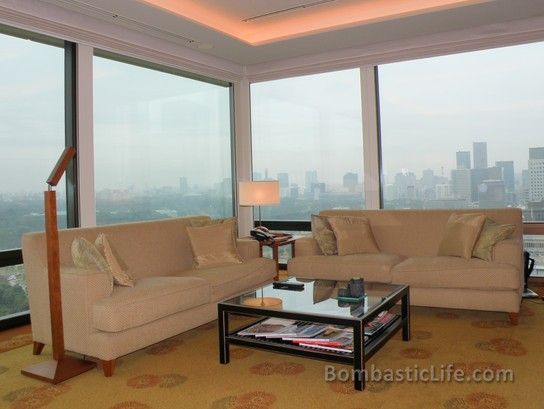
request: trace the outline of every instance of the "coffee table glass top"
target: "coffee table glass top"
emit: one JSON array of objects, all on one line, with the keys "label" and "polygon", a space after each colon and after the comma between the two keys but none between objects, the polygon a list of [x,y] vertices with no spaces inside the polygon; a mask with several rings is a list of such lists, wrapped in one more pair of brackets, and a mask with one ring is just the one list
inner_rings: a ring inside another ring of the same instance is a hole
[{"label": "coffee table glass top", "polygon": [[[336,299],[339,288],[346,287],[349,282],[330,280],[288,278],[289,282],[304,282],[304,291],[298,291],[279,289],[274,289],[272,284],[267,285],[239,296],[221,302],[221,304],[240,306],[257,310],[281,311],[302,314],[308,314],[324,316],[360,319],[391,297],[395,295],[406,286],[400,285],[370,282],[365,281],[365,296],[362,302],[354,303],[343,302]],[[244,301],[263,297],[272,297],[281,300],[281,307],[264,305],[248,306]]]}]

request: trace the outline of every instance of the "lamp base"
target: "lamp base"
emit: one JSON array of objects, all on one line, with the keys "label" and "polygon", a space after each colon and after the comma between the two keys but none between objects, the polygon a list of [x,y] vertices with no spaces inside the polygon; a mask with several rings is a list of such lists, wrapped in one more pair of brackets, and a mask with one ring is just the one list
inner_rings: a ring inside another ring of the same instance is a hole
[{"label": "lamp base", "polygon": [[274,297],[257,297],[255,298],[250,298],[243,301],[242,304],[247,306],[260,307],[266,307],[274,309],[282,309],[282,300],[278,298]]},{"label": "lamp base", "polygon": [[96,367],[96,362],[84,360],[68,356],[64,356],[61,360],[51,360],[33,365],[25,369],[21,370],[21,373],[26,376],[54,384],[57,384],[81,374]]}]

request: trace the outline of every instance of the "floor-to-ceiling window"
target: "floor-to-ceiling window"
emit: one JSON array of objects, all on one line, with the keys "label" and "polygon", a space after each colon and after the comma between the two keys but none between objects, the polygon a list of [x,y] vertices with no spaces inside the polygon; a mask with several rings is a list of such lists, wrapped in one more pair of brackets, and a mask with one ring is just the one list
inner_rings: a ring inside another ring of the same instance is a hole
[{"label": "floor-to-ceiling window", "polygon": [[340,71],[257,83],[251,84],[251,120],[252,128],[253,180],[279,179],[281,201],[279,205],[262,207],[262,220],[308,221],[312,213],[329,208],[364,208],[363,181],[363,148],[360,73],[358,69]]},{"label": "floor-to-ceiling window", "polygon": [[[379,79],[381,122],[381,141],[383,172],[382,185],[384,208],[475,208],[518,207],[523,209],[524,222],[544,222],[544,74],[544,43],[528,44],[390,64],[379,67]],[[539,266],[544,266],[543,236],[525,236],[526,246],[536,258]]]},{"label": "floor-to-ceiling window", "polygon": [[98,52],[94,58],[94,145],[97,224],[105,224],[200,214],[207,214],[213,217],[231,216],[233,212],[232,189],[230,84],[189,78],[184,73]]},{"label": "floor-to-ceiling window", "polygon": [[[0,176],[0,262],[0,321],[28,310],[25,274],[20,250],[22,233],[44,230],[43,191],[47,189],[45,182],[65,145],[65,59],[64,42],[0,26]],[[58,219],[60,227],[67,226],[65,186],[62,180],[58,187]]]}]

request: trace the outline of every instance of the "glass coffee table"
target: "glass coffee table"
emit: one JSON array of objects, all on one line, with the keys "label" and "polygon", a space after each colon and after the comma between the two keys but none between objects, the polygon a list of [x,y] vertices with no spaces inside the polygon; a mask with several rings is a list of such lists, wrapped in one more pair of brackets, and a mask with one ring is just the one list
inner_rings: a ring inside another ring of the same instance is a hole
[{"label": "glass coffee table", "polygon": [[[273,288],[272,284],[261,287],[239,296],[218,303],[220,364],[229,364],[229,348],[231,344],[352,365],[354,370],[354,388],[359,391],[364,389],[364,363],[374,354],[395,334],[402,328],[402,339],[408,342],[410,338],[410,319],[409,286],[403,285],[365,282],[365,297],[361,302],[347,303],[336,299],[339,288],[347,286],[347,282],[330,280],[316,280],[289,278],[288,282],[304,282],[304,289],[300,291]],[[353,329],[353,347],[351,352],[338,352],[300,346],[284,340],[238,335],[240,331],[250,327],[260,320],[264,320],[273,317],[305,322],[325,324]],[[381,313],[394,307],[400,301],[400,312],[388,324],[365,341],[365,326]],[[250,324],[234,330],[229,329],[229,315],[247,316],[259,318]]]}]

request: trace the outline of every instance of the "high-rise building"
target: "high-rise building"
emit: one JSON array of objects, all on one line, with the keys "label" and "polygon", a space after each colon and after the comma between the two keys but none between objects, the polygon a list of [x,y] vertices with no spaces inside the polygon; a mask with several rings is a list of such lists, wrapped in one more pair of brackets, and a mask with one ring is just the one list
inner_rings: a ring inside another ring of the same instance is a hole
[{"label": "high-rise building", "polygon": [[502,169],[498,167],[489,167],[491,168],[477,169],[478,168],[471,169],[471,187],[472,193],[471,198],[473,202],[477,202],[479,199],[479,192],[486,187],[483,185],[483,181],[488,180],[502,180]]},{"label": "high-rise building", "polygon": [[471,156],[470,151],[460,151],[456,152],[456,163],[457,169],[470,169],[471,167]]},{"label": "high-rise building", "polygon": [[404,172],[395,174],[395,184],[397,189],[397,193],[398,199],[407,199],[412,196],[415,196],[416,177],[413,172]]},{"label": "high-rise building", "polygon": [[282,188],[288,188],[289,186],[289,174],[285,172],[281,172],[277,174],[277,178],[279,183],[279,187]]},{"label": "high-rise building", "polygon": [[435,186],[436,182],[434,172],[432,169],[426,169],[422,171],[422,176],[421,183],[424,188],[432,188]]},{"label": "high-rise building", "polygon": [[484,180],[480,186],[479,191],[479,198],[478,200],[480,208],[501,208],[506,206],[506,201],[505,186],[504,181],[500,180]]},{"label": "high-rise building", "polygon": [[470,200],[472,196],[471,181],[471,170],[466,168],[459,168],[451,171],[451,195],[456,199],[461,199]]},{"label": "high-rise building", "polygon": [[277,174],[277,178],[279,183],[280,195],[281,198],[290,197],[289,181],[289,177],[288,173],[284,172],[281,172]]},{"label": "high-rise building", "polygon": [[305,186],[306,190],[310,191],[312,187],[312,185],[318,182],[317,171],[315,170],[311,170],[313,171],[306,171],[305,176]]},{"label": "high-rise building", "polygon": [[436,195],[436,199],[438,200],[442,200],[451,198],[451,186],[448,184],[437,184],[435,187]]},{"label": "high-rise building", "polygon": [[529,160],[528,164],[529,178],[529,202],[538,202],[544,200],[544,147],[536,147],[534,148],[529,148]]},{"label": "high-rise building", "polygon": [[502,179],[504,182],[505,188],[507,193],[513,193],[515,190],[514,161],[496,161],[495,166],[501,169],[502,173]]},{"label": "high-rise building", "polygon": [[488,167],[487,150],[487,142],[473,142],[473,151],[474,169],[485,169]]},{"label": "high-rise building", "polygon": [[343,177],[343,187],[348,189],[349,192],[355,192],[358,184],[358,175],[355,173],[348,172],[350,173],[346,173]]},{"label": "high-rise building", "polygon": [[188,181],[186,177],[180,177],[179,180],[179,190],[181,194],[187,194],[189,190]]}]

